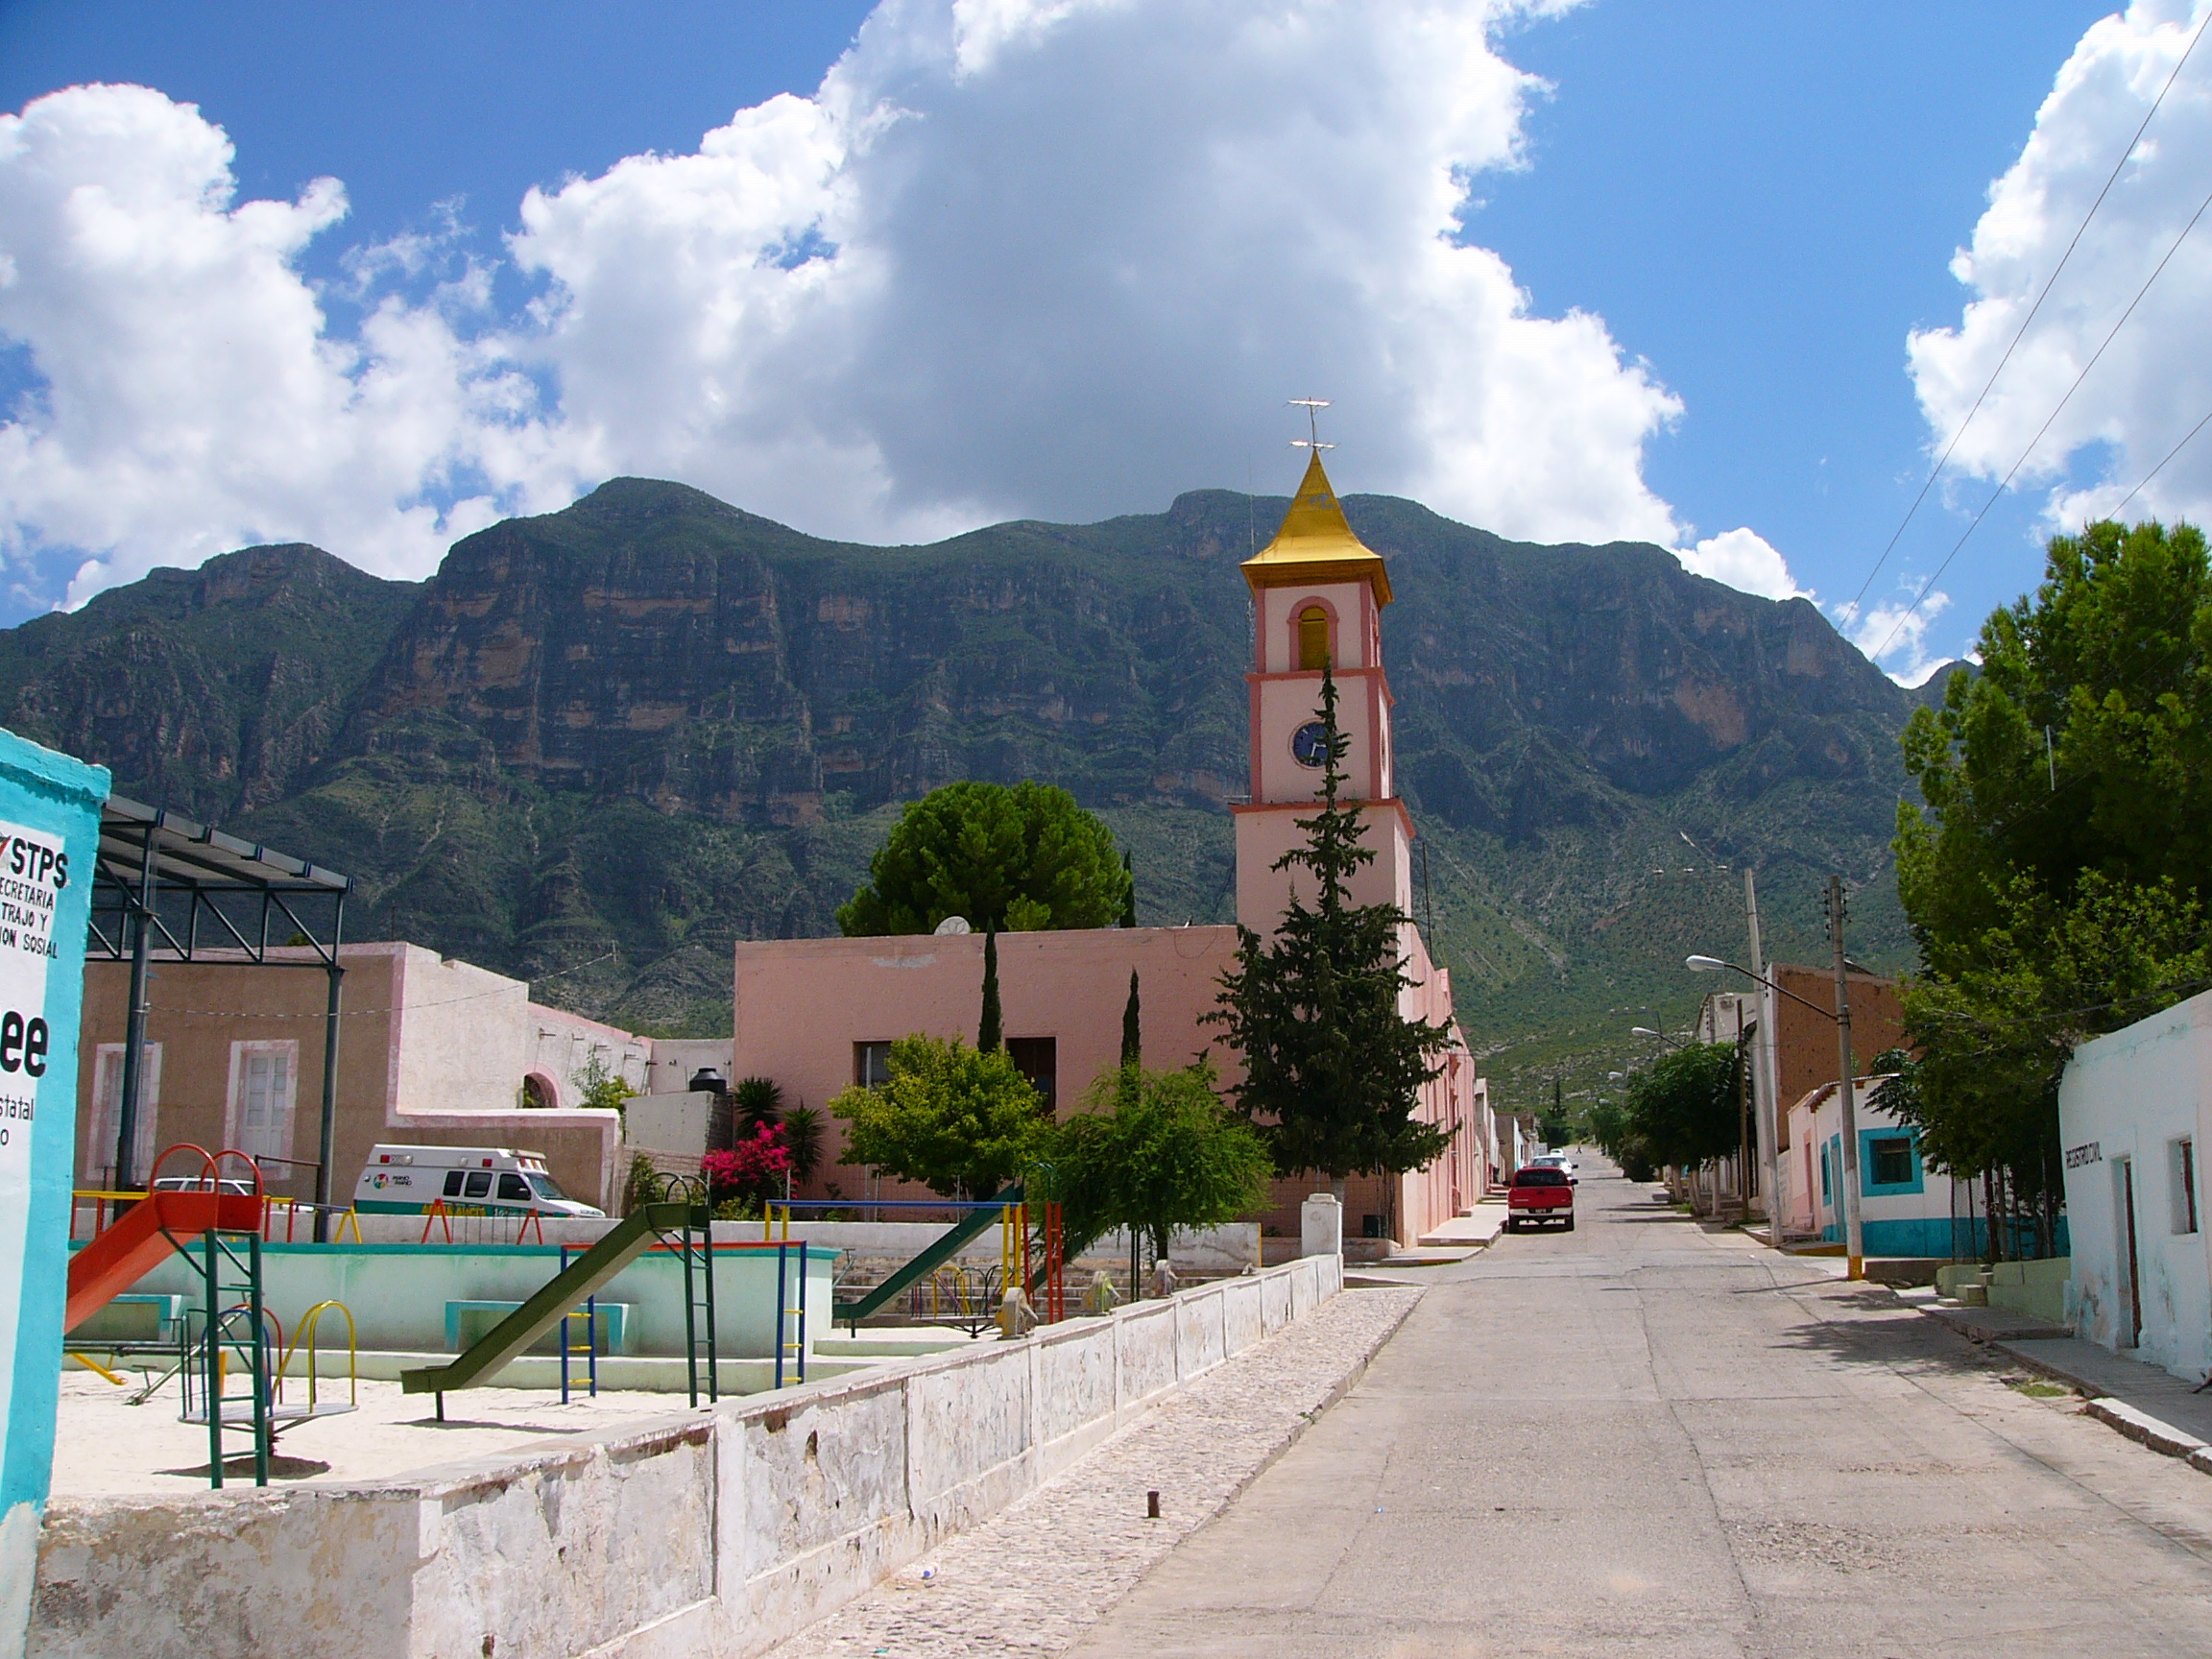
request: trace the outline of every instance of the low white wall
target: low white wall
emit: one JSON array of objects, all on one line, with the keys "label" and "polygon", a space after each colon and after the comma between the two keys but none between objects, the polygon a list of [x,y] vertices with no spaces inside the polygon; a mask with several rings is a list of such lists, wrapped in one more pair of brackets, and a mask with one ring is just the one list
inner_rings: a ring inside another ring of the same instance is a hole
[{"label": "low white wall", "polygon": [[[513,1216],[433,1218],[417,1215],[364,1214],[357,1217],[362,1240],[370,1244],[423,1242],[427,1221],[428,1242],[482,1243],[529,1242],[590,1244],[617,1224],[614,1218],[540,1219],[526,1223]],[[950,1222],[824,1222],[800,1214],[793,1217],[789,1237],[868,1261],[908,1261],[947,1233]],[[1240,1222],[1199,1231],[1178,1230],[1171,1238],[1170,1260],[1177,1268],[1209,1272],[1236,1272],[1262,1265],[1260,1223]],[[1128,1255],[1127,1234],[1118,1230],[1096,1239],[1078,1259],[1083,1262],[1125,1266]],[[1002,1248],[996,1223],[969,1242],[958,1255],[964,1262],[998,1262]],[[712,1234],[719,1242],[752,1242],[763,1238],[762,1221],[715,1221]]]},{"label": "low white wall", "polygon": [[139,1499],[50,1501],[43,1525],[29,1654],[126,1659],[411,1659],[495,1652],[503,1659],[675,1659],[676,1654],[738,1659],[760,1652],[1039,1484],[1183,1382],[1313,1310],[1342,1287],[1339,1259],[1310,1258],[1035,1334],[658,1422],[616,1441],[541,1446],[528,1454],[355,1486],[308,1486]]}]

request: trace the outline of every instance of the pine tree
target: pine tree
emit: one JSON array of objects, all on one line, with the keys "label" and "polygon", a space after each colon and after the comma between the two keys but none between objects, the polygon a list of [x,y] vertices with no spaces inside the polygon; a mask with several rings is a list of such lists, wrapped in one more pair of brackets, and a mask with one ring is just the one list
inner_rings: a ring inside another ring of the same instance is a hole
[{"label": "pine tree", "polygon": [[996,927],[986,929],[984,951],[981,1009],[976,1048],[981,1053],[995,1052],[1002,1046],[1002,1022],[996,940]]},{"label": "pine tree", "polygon": [[1358,808],[1338,805],[1347,741],[1338,728],[1334,674],[1324,668],[1319,714],[1328,738],[1321,812],[1296,822],[1308,838],[1272,867],[1308,870],[1317,890],[1310,905],[1294,892],[1272,943],[1240,926],[1237,966],[1223,974],[1219,1006],[1202,1018],[1223,1026],[1245,1061],[1245,1080],[1234,1090],[1238,1112],[1262,1129],[1279,1171],[1319,1170],[1337,1183],[1352,1174],[1399,1173],[1424,1167],[1445,1151],[1451,1133],[1415,1118],[1421,1088],[1438,1074],[1452,1037],[1445,1026],[1404,1017],[1399,995],[1410,984],[1399,942],[1409,918],[1393,904],[1349,904],[1351,876],[1374,860]]},{"label": "pine tree", "polygon": [[1142,1062],[1140,984],[1138,970],[1131,970],[1128,998],[1123,1013],[1120,1062],[1124,1067],[1140,1066]]}]

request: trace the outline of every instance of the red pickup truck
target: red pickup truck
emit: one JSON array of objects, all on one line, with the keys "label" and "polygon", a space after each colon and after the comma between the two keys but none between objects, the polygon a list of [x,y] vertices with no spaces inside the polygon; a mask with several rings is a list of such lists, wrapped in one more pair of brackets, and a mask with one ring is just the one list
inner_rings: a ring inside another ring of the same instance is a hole
[{"label": "red pickup truck", "polygon": [[1568,1232],[1574,1229],[1574,1185],[1566,1171],[1555,1167],[1525,1167],[1514,1174],[1507,1197],[1506,1230],[1516,1232],[1535,1223],[1560,1223]]}]

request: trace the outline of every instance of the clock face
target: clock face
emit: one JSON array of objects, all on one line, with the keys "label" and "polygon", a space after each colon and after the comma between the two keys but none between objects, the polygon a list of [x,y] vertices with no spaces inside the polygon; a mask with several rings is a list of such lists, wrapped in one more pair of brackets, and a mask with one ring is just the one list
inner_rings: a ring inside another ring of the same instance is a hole
[{"label": "clock face", "polygon": [[1291,750],[1293,757],[1298,763],[1308,768],[1320,769],[1327,763],[1329,750],[1327,729],[1323,722],[1317,720],[1309,722],[1296,730],[1291,737]]}]

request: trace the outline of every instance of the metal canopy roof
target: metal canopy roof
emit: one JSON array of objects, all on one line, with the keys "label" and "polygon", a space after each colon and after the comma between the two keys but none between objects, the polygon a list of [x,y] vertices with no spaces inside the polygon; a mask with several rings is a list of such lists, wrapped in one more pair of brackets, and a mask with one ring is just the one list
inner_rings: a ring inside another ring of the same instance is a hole
[{"label": "metal canopy roof", "polygon": [[111,796],[102,809],[87,950],[88,956],[120,961],[131,954],[136,939],[132,918],[144,917],[150,951],[170,961],[218,953],[222,960],[267,963],[269,948],[306,945],[316,952],[317,966],[335,967],[345,898],[353,888],[352,878],[168,810]]}]

